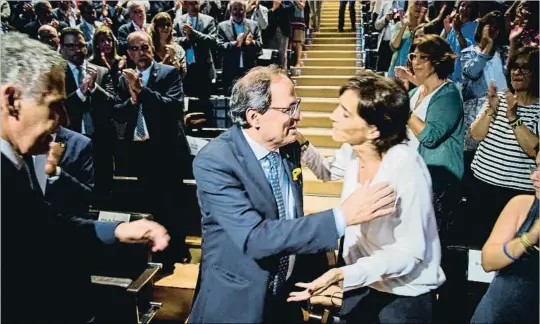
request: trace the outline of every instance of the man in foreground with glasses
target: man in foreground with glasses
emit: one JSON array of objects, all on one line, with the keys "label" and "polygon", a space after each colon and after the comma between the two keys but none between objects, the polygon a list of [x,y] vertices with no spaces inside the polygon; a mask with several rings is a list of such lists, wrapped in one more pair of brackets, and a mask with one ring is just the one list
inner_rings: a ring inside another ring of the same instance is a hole
[{"label": "man in foreground with glasses", "polygon": [[357,190],[339,207],[303,218],[302,181],[300,160],[301,146],[296,140],[297,126],[301,118],[299,107],[301,101],[296,96],[293,84],[284,71],[275,66],[253,68],[233,86],[230,103],[230,117],[235,125],[203,148],[196,157],[193,165],[202,217],[202,259],[199,280],[199,293],[195,298],[189,321],[195,323],[221,323],[302,322],[300,303],[287,303],[286,299],[298,280],[313,280],[327,269],[327,261],[323,252],[337,250],[337,243],[348,225],[359,224],[394,212],[393,204],[395,197],[393,190],[386,183]]}]

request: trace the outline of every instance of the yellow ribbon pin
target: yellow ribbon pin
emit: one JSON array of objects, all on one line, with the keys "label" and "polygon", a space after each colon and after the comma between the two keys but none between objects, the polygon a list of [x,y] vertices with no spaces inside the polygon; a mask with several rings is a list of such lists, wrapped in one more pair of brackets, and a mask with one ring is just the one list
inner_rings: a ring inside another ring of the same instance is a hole
[{"label": "yellow ribbon pin", "polygon": [[302,172],[301,168],[295,168],[292,173],[293,177],[294,182],[295,181],[298,181],[298,177]]}]

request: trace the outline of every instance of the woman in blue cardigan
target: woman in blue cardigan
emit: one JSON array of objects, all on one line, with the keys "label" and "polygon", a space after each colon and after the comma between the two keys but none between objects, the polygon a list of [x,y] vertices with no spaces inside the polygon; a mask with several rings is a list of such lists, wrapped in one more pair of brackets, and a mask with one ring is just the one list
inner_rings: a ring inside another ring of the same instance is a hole
[{"label": "woman in blue cardigan", "polygon": [[459,89],[447,78],[452,74],[456,57],[447,41],[437,35],[427,35],[416,40],[409,56],[409,61],[416,81],[419,86],[410,92],[410,100],[411,114],[408,122],[410,145],[415,145],[428,167],[432,178],[433,198],[439,233],[443,246],[448,237],[449,230],[457,216],[454,212],[461,198],[459,189],[464,170],[463,154],[464,138],[463,115],[463,103]]}]

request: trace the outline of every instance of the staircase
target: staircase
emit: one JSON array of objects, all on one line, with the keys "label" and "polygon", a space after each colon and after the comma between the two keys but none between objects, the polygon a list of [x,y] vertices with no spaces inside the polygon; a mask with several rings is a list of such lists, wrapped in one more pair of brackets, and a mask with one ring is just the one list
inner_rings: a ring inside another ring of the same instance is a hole
[{"label": "staircase", "polygon": [[[331,122],[330,117],[332,112],[338,104],[339,88],[357,71],[356,31],[352,31],[347,9],[345,16],[345,32],[337,33],[339,1],[324,1],[322,7],[321,27],[319,32],[312,33],[312,43],[304,53],[303,64],[300,75],[293,77],[296,87],[297,96],[302,98],[301,108],[303,119],[300,123],[299,128],[300,132],[325,156],[331,156],[340,145],[332,140],[331,133]],[[340,196],[342,188],[342,181],[322,183],[305,165],[302,171],[304,180],[304,210],[306,215],[336,207],[340,204]]]}]

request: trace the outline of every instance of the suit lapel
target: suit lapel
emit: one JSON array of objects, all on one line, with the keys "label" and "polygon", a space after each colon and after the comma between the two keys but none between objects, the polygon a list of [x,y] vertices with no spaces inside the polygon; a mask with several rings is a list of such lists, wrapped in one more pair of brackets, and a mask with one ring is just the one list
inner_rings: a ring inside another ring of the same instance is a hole
[{"label": "suit lapel", "polygon": [[275,199],[268,199],[268,197],[274,197],[271,187],[261,166],[244,136],[239,126],[231,127],[232,138],[238,154],[237,155],[242,166],[242,169],[246,171],[258,186],[259,190],[259,195],[252,197],[260,197],[259,203],[266,208],[262,209],[270,212],[266,215],[273,219],[278,219],[278,210]]},{"label": "suit lapel", "polygon": [[231,21],[229,21],[233,37],[233,40],[236,40],[238,36],[236,31],[235,24]]},{"label": "suit lapel", "polygon": [[68,65],[65,70],[66,80],[66,90],[67,94],[69,94],[77,90],[77,86],[73,73]]},{"label": "suit lapel", "polygon": [[151,88],[152,85],[154,84],[160,69],[160,68],[157,62],[154,62],[151,68],[151,69],[148,81],[146,87]]},{"label": "suit lapel", "polygon": [[294,176],[293,172],[297,167],[291,157],[290,153],[287,150],[283,149],[279,151],[282,157],[282,163],[285,167],[285,172],[288,178],[290,184],[292,188],[294,198],[296,213],[296,217],[303,217],[303,210],[302,189],[301,176],[299,175]]}]

